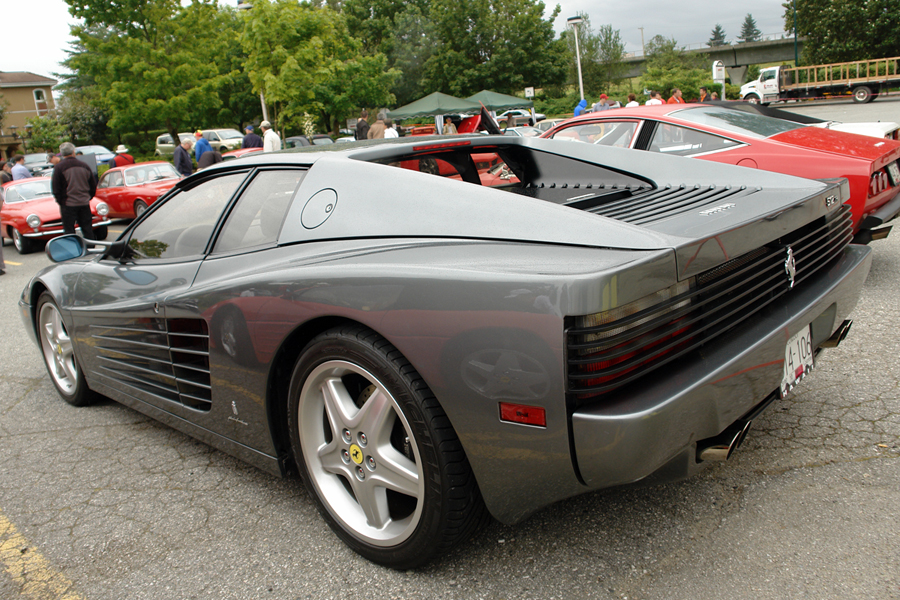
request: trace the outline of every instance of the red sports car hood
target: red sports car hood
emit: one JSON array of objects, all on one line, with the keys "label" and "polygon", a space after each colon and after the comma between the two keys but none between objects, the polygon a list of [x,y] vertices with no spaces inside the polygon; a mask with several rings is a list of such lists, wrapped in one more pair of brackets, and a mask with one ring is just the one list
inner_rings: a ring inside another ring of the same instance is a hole
[{"label": "red sports car hood", "polygon": [[889,140],[812,127],[802,127],[771,136],[769,139],[781,142],[826,152],[869,160],[877,162],[879,167],[900,158],[900,141]]}]

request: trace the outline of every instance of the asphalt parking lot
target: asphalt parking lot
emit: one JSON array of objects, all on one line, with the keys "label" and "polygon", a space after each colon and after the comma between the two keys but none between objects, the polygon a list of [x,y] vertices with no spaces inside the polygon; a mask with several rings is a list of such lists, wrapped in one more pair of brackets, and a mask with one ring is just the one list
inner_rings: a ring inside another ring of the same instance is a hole
[{"label": "asphalt parking lot", "polygon": [[[898,329],[900,322],[900,227],[890,239],[873,242],[874,262],[848,338],[839,348],[821,353],[815,371],[788,399],[777,402],[757,421],[735,457],[689,480],[664,486],[606,490],[555,504],[514,528],[494,523],[446,558],[417,571],[395,572],[368,563],[343,545],[326,527],[299,481],[276,479],[111,401],[78,410],[58,399],[33,344],[27,339],[15,302],[31,275],[50,262],[42,253],[20,256],[6,245],[7,275],[0,277],[0,511],[0,598],[13,600],[200,599],[457,598],[461,599],[668,598],[900,598],[900,375]],[[896,113],[897,102],[883,102]]]}]

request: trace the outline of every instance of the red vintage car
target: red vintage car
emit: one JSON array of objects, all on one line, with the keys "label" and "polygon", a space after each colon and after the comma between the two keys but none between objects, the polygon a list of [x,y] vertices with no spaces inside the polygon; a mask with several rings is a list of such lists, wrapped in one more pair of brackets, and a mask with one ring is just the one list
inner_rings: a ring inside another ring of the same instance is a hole
[{"label": "red vintage car", "polygon": [[[0,229],[2,229],[2,238],[11,238],[17,251],[21,254],[28,253],[38,248],[43,242],[63,234],[62,223],[59,208],[52,194],[50,177],[42,177],[14,181],[3,185],[5,199],[0,214]],[[109,212],[107,204],[95,198],[91,202],[94,237],[102,241],[107,237],[110,221],[106,218]]]},{"label": "red vintage car", "polygon": [[866,242],[886,236],[889,228],[872,231],[900,213],[900,142],[823,129],[769,117],[706,104],[648,106],[591,113],[562,122],[545,133],[541,137],[576,141],[690,157],[766,170],[813,179],[846,178],[850,185],[850,202],[857,242]]},{"label": "red vintage car", "polygon": [[161,196],[173,187],[182,176],[169,162],[157,161],[111,168],[102,175],[97,188],[96,198],[107,203],[110,211],[110,217],[119,218],[134,218],[141,214]]}]

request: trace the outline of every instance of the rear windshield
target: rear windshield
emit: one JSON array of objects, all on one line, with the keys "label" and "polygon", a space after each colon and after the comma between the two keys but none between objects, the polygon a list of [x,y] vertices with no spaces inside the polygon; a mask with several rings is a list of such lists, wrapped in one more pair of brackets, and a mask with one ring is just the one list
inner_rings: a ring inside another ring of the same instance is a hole
[{"label": "rear windshield", "polygon": [[715,106],[691,108],[675,112],[672,116],[694,123],[748,136],[759,139],[765,138],[788,131],[804,127],[805,125],[770,117]]}]

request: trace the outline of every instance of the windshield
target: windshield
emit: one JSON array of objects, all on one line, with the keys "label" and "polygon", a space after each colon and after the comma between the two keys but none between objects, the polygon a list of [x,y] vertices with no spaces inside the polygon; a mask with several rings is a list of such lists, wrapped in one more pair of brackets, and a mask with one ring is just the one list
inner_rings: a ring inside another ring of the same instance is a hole
[{"label": "windshield", "polygon": [[232,129],[228,129],[224,130],[216,130],[221,139],[225,140],[243,138],[243,137],[239,131]]},{"label": "windshield", "polygon": [[131,168],[125,170],[125,181],[126,185],[142,185],[152,181],[174,178],[179,178],[181,175],[170,163],[160,163],[158,164],[147,164]]},{"label": "windshield", "polygon": [[712,106],[708,107],[699,107],[682,110],[671,114],[682,120],[760,139],[765,138],[788,131],[804,127],[804,125],[775,118],[719,107]]},{"label": "windshield", "polygon": [[31,200],[37,198],[49,196],[52,194],[50,182],[50,179],[41,179],[36,181],[31,181],[11,186],[7,190],[7,196],[6,201],[9,203]]},{"label": "windshield", "polygon": [[27,164],[43,163],[47,162],[47,154],[41,154],[28,154],[24,155],[26,165]]}]

